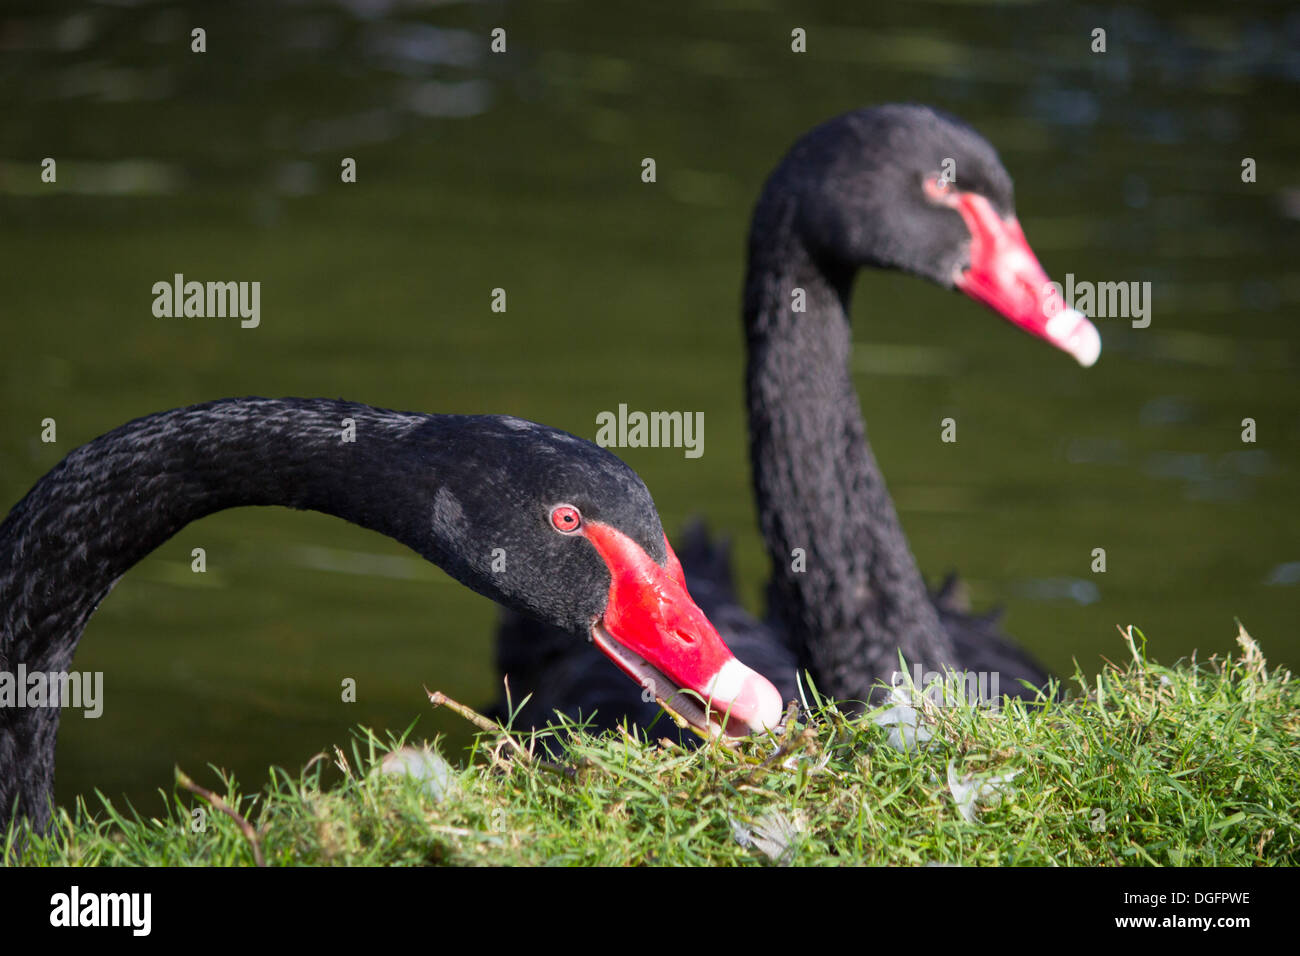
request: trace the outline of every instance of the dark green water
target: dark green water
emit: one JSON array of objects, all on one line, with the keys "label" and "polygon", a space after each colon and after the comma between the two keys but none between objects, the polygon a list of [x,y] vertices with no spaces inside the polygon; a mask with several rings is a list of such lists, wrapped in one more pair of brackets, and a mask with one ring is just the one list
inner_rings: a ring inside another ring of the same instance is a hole
[{"label": "dark green water", "polygon": [[[978,606],[1005,603],[1008,629],[1058,671],[1125,653],[1115,625],[1140,625],[1160,661],[1230,652],[1239,617],[1278,665],[1300,659],[1297,369],[1300,211],[1300,15],[1281,4],[1235,4],[1201,15],[1176,2],[1143,5],[919,3],[844,5],[567,3],[407,5],[355,3],[118,6],[9,3],[0,19],[0,508],[7,508],[70,449],[137,415],[215,397],[246,394],[340,396],[401,409],[511,412],[594,437],[597,412],[618,407],[704,411],[705,454],[694,461],[669,448],[624,451],[654,492],[668,529],[699,512],[735,539],[745,597],[754,608],[766,569],[752,511],[745,453],[738,293],[748,213],[766,172],[799,132],[846,109],[891,100],[927,101],[963,116],[997,144],[1016,181],[1020,218],[1047,271],[1058,279],[1152,282],[1151,326],[1099,318],[1104,355],[1089,371],[963,298],[899,276],[863,275],[855,304],[857,380],[873,443],[922,566],[931,576],[960,568]],[[101,788],[153,812],[176,763],[199,777],[210,760],[257,784],[271,762],[296,768],[358,724],[467,737],[460,721],[427,711],[423,684],[472,703],[490,700],[493,607],[386,539],[323,516],[250,508],[195,523],[125,577],[88,627],[75,666],[106,673],[104,717],[65,715],[59,749],[59,799]],[[151,286],[174,275],[262,282],[261,327],[244,331],[234,319],[155,319]],[[492,27],[508,28],[508,54],[486,53]],[[939,419],[958,419],[958,443],[939,442]],[[357,158],[358,183],[338,182],[343,156]],[[808,54],[790,53],[791,28],[808,30]],[[207,28],[207,53],[189,52],[191,27]],[[57,159],[58,184],[40,183],[40,160]],[[40,422],[57,419],[58,444],[40,443]],[[207,549],[208,573],[190,573],[194,547]],[[657,159],[658,183],[639,181],[645,156]],[[1088,50],[1096,26],[1108,29],[1105,55]],[[343,678],[357,680],[358,702],[340,702]],[[1242,158],[1257,160],[1258,182],[1242,183]],[[494,287],[507,289],[507,313],[490,311]],[[1257,421],[1258,442],[1241,442],[1246,417]],[[1107,572],[1089,570],[1097,547],[1106,548]]]}]

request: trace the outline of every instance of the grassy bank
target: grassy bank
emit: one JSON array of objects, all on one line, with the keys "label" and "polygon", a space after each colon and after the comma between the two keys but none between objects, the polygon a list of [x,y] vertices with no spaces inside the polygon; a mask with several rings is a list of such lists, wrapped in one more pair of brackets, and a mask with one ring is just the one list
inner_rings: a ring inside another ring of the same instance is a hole
[{"label": "grassy bank", "polygon": [[484,733],[464,766],[455,770],[428,751],[404,749],[387,758],[413,772],[379,773],[384,757],[405,743],[360,732],[348,749],[317,757],[299,774],[278,771],[262,794],[244,795],[235,782],[205,771],[210,792],[180,773],[166,816],[148,817],[110,806],[62,811],[47,836],[27,836],[25,863],[86,865],[295,864],[380,865],[461,864],[793,864],[1294,865],[1300,862],[1300,685],[1287,672],[1269,670],[1258,646],[1242,629],[1239,656],[1163,667],[1146,658],[1143,635],[1133,629],[1125,637],[1125,662],[1088,679],[1077,673],[1059,705],[987,707],[923,704],[914,719],[898,707],[851,719],[827,704],[777,739],[747,742],[737,751],[715,744],[688,751],[613,735],[597,738],[564,727],[542,736]]}]

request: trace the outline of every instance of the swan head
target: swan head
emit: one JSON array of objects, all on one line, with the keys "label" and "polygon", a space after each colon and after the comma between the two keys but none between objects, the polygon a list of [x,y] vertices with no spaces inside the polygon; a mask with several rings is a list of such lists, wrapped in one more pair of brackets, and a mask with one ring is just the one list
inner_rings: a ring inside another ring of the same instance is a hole
[{"label": "swan head", "polygon": [[838,274],[845,295],[853,273],[864,266],[900,270],[960,292],[990,307],[1014,325],[1066,351],[1085,367],[1098,359],[1102,340],[1090,320],[1068,307],[1038,261],[1016,217],[1012,181],[993,146],[965,122],[926,106],[905,104],[871,108],[846,114],[815,128],[796,143],[770,179],[755,222],[755,231],[772,228],[773,221],[764,209],[790,217],[804,245],[831,274]]},{"label": "swan head", "polygon": [[737,660],[688,592],[682,569],[664,533],[650,493],[634,471],[609,451],[564,432],[511,417],[481,416],[465,432],[465,439],[449,447],[446,434],[439,436],[437,453],[456,462],[435,472],[453,478],[428,492],[432,524],[429,556],[470,587],[506,605],[593,642],[622,671],[704,736],[739,736],[777,726],[782,714],[781,696],[766,679]]}]

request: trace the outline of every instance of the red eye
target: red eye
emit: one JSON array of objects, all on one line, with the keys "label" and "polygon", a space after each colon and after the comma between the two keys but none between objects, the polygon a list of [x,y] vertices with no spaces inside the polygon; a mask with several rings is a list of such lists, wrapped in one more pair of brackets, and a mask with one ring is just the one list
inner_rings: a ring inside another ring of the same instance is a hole
[{"label": "red eye", "polygon": [[551,511],[551,522],[554,528],[562,533],[571,533],[581,528],[582,520],[580,512],[571,505],[558,505]]},{"label": "red eye", "polygon": [[933,201],[945,201],[952,191],[952,182],[943,176],[935,175],[930,175],[923,181],[923,188],[927,197]]}]

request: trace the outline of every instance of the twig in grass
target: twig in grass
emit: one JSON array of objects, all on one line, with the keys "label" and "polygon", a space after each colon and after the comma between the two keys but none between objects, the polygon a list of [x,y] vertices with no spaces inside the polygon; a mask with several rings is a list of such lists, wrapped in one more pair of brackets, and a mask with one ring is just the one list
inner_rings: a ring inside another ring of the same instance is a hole
[{"label": "twig in grass", "polygon": [[236,824],[251,846],[256,866],[265,867],[266,863],[262,852],[259,833],[249,822],[220,796],[214,792],[194,783],[178,766],[175,771],[176,783],[205,800],[215,809],[229,816]]},{"label": "twig in grass", "polygon": [[483,731],[501,735],[506,743],[510,745],[524,764],[537,767],[567,777],[576,776],[576,771],[572,768],[565,767],[537,758],[501,725],[466,705],[451,698],[439,691],[429,691],[426,686],[425,690],[433,707],[445,706]]},{"label": "twig in grass", "polygon": [[755,784],[757,779],[785,761],[786,758],[797,751],[813,752],[817,735],[812,727],[805,727],[800,731],[796,731],[795,720],[797,705],[792,703],[783,720],[785,732],[775,751],[760,762],[737,786],[741,787]]},{"label": "twig in grass", "polygon": [[433,707],[445,706],[480,729],[486,732],[502,734],[526,765],[533,762],[533,755],[525,748],[507,731],[501,725],[467,706],[449,697],[440,691],[429,691],[426,686],[425,690]]},{"label": "twig in grass", "polygon": [[426,686],[425,690],[433,707],[446,706],[482,730],[489,732],[504,732],[504,730],[498,723],[438,691],[429,691]]}]

